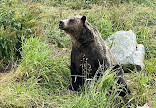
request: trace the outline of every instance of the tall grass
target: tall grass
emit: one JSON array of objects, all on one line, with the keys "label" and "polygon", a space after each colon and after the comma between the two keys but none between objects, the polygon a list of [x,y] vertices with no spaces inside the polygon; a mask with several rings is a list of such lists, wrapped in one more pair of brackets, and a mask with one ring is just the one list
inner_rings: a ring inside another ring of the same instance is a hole
[{"label": "tall grass", "polygon": [[[98,70],[97,73],[99,72],[103,74],[99,80],[96,79],[96,74],[95,77],[92,79],[87,79],[85,83],[85,89],[81,91],[83,92],[77,94],[76,96],[76,100],[72,101],[70,100],[68,100],[72,102],[67,102],[67,106],[66,104],[62,107],[67,108],[65,107],[72,108],[106,108],[116,108],[125,106],[129,106],[128,105],[126,98],[126,97],[123,98],[119,96],[118,95],[119,87],[122,87],[122,85],[118,85],[117,83],[117,79],[118,79],[115,72],[113,73],[112,74],[111,69],[107,69],[104,73],[103,68],[105,68],[101,65]],[[113,89],[110,89],[111,88]]]},{"label": "tall grass", "polygon": [[[0,103],[1,107],[39,107],[43,106],[47,107],[45,105],[49,106],[51,104],[46,102],[48,99],[50,102],[50,99],[55,97],[54,92],[58,94],[58,89],[60,90],[66,88],[68,84],[70,79],[69,76],[69,70],[66,65],[67,60],[69,59],[66,57],[52,57],[51,54],[52,49],[49,49],[49,47],[45,40],[41,42],[40,38],[35,38],[31,37],[33,38],[27,39],[21,38],[24,39],[24,40],[22,44],[22,50],[21,54],[22,56],[22,60],[20,65],[17,69],[17,71],[13,73],[11,78],[10,79],[8,78],[7,80],[11,81],[7,83],[7,87],[4,86],[6,85],[1,85],[0,88]],[[47,99],[43,98],[47,96]]]},{"label": "tall grass", "polygon": [[40,42],[42,41],[38,38],[31,38],[25,40],[22,46],[22,54],[21,54],[23,58],[22,59],[20,68],[20,72],[18,73],[20,76],[19,78],[23,79],[24,78],[28,79],[31,78],[38,80],[38,81],[41,85],[45,85],[51,88],[64,87],[68,81],[69,71],[65,64],[62,64],[68,61],[68,58],[59,56],[61,57],[58,58],[52,57],[51,52],[53,49],[50,50],[49,48],[50,48],[46,42]]}]

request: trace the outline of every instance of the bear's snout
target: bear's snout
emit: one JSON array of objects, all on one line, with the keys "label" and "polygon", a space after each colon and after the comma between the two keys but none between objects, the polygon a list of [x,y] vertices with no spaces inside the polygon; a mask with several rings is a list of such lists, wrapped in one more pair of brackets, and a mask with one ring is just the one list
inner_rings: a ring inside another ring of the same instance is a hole
[{"label": "bear's snout", "polygon": [[59,23],[59,29],[63,29],[64,25],[64,23],[65,22],[61,21]]}]

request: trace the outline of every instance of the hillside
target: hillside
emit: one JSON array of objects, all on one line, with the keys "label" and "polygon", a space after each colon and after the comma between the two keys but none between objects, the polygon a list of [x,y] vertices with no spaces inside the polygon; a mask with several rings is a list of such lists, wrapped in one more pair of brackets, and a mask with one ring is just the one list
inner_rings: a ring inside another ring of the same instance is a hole
[{"label": "hillside", "polygon": [[[116,108],[120,107],[125,108],[129,107],[134,108],[137,106],[143,106],[145,103],[153,101],[155,108],[156,106],[156,11],[156,1],[154,0],[101,0],[81,0],[77,1],[71,0],[28,0],[0,0],[0,74],[0,108],[7,108],[58,108],[56,107],[66,108]],[[132,71],[131,73],[125,73],[124,76],[130,88],[132,95],[128,95],[124,99],[118,96],[115,92],[117,90],[112,90],[112,94],[108,96],[108,91],[114,78],[112,74],[108,74],[110,70],[108,69],[105,75],[98,83],[100,85],[91,84],[90,87],[86,87],[85,92],[71,92],[66,89],[70,83],[70,68],[69,70],[71,45],[70,36],[58,29],[58,25],[59,21],[72,15],[75,13],[82,15],[86,15],[89,22],[98,29],[101,35],[104,40],[117,31],[122,30],[126,31],[131,30],[137,35],[137,42],[144,45],[146,53],[145,60],[145,69],[143,69],[139,72]]]}]

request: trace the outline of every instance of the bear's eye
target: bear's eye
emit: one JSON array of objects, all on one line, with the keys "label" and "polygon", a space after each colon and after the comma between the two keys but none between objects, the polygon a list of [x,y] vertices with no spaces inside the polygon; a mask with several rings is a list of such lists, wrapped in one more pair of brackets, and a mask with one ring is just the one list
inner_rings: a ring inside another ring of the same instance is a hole
[{"label": "bear's eye", "polygon": [[70,23],[74,22],[74,19],[70,19],[69,21]]}]

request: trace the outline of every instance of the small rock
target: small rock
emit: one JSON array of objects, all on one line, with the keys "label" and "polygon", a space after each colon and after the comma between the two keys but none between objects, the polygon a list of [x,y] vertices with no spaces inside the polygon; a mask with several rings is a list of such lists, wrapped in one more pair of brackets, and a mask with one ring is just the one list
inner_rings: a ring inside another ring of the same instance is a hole
[{"label": "small rock", "polygon": [[153,102],[149,102],[147,103],[143,106],[142,107],[140,106],[136,107],[139,108],[154,108],[154,106]]}]

